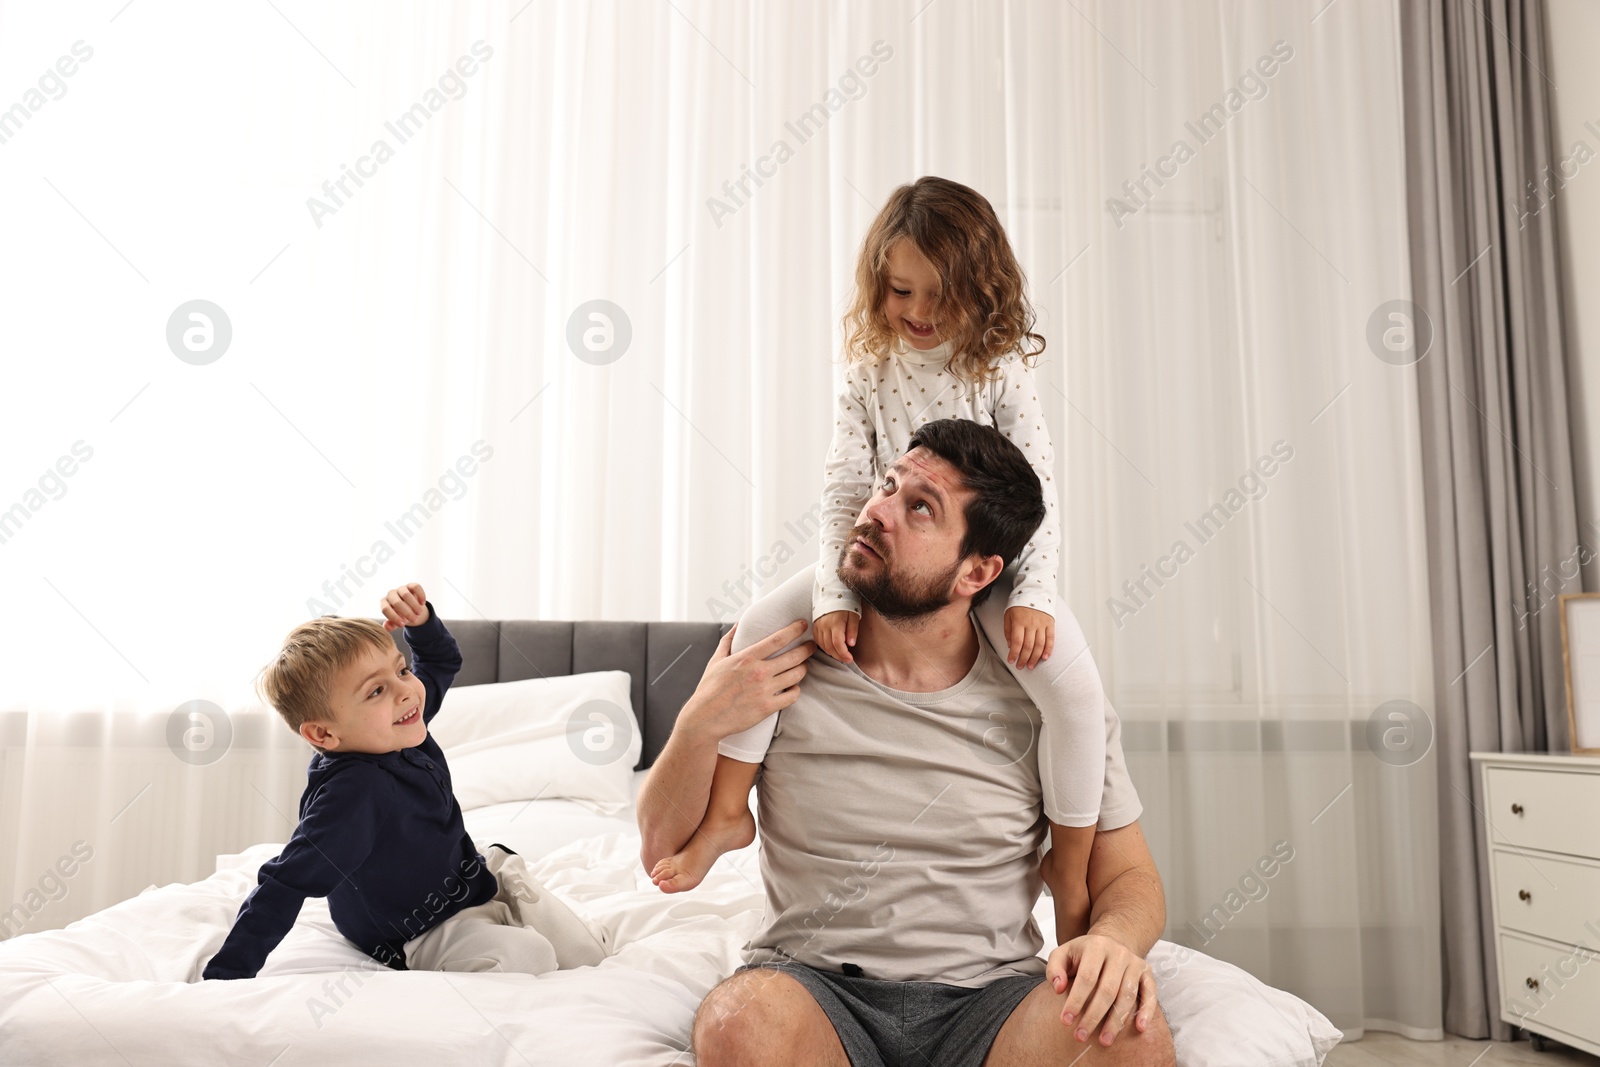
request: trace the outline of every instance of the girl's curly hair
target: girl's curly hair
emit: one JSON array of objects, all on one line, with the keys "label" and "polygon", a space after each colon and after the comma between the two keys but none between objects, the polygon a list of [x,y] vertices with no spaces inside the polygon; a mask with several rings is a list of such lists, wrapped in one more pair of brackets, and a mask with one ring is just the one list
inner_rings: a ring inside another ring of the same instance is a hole
[{"label": "girl's curly hair", "polygon": [[932,264],[942,281],[937,307],[941,340],[953,341],[949,371],[973,385],[999,376],[999,359],[1014,350],[1030,360],[1046,349],[1044,338],[1031,330],[1037,318],[1025,292],[1025,278],[989,200],[971,188],[946,179],[927,175],[896,189],[869,229],[858,258],[853,301],[843,320],[846,359],[852,362],[887,358],[897,337],[882,310],[888,290],[888,257],[891,246],[903,238]]}]

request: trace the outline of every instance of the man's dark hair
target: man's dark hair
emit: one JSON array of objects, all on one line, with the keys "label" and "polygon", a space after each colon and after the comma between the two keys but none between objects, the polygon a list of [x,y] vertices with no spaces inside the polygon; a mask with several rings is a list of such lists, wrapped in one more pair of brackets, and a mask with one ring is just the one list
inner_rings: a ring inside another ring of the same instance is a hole
[{"label": "man's dark hair", "polygon": [[[965,419],[947,418],[923,424],[913,435],[906,451],[921,447],[950,463],[959,472],[963,485],[973,493],[965,508],[966,532],[958,553],[961,560],[973,554],[983,557],[999,555],[1008,567],[1035,533],[1046,514],[1041,482],[1021,449],[996,428]],[[992,581],[972,597],[973,606],[982,603],[993,587]]]}]

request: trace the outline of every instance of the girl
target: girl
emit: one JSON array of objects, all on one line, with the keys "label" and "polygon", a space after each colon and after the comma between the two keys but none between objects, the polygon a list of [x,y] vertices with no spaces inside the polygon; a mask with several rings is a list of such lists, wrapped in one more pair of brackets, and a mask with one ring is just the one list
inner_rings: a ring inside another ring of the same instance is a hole
[{"label": "girl", "polygon": [[[733,649],[748,647],[799,617],[811,618],[818,648],[849,664],[861,614],[857,598],[838,576],[842,550],[875,486],[921,424],[945,417],[969,418],[998,428],[1029,457],[1043,487],[1047,514],[1032,540],[974,611],[992,647],[1007,647],[1006,662],[1042,717],[1038,762],[1052,845],[1039,868],[1055,900],[1058,943],[1087,931],[1089,909],[1086,869],[1104,784],[1104,690],[1083,636],[1069,610],[1056,634],[1059,523],[1052,450],[1028,357],[1043,351],[1019,266],[989,201],[970,188],[941,178],[926,177],[896,190],[868,232],[857,264],[855,303],[844,320],[848,369],[825,473],[821,551],[809,604],[797,581],[752,606],[737,628]],[[683,851],[656,864],[651,880],[666,893],[696,886],[720,853],[750,845],[756,830],[747,799],[779,717],[774,714],[750,730],[722,741],[705,818]],[[985,733],[972,740],[992,749],[995,739]]]}]

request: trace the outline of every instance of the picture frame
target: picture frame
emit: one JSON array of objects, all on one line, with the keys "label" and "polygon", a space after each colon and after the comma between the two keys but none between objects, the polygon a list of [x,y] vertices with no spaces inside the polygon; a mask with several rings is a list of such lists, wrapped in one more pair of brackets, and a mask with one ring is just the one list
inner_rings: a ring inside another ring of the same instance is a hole
[{"label": "picture frame", "polygon": [[1562,647],[1571,752],[1576,755],[1600,755],[1600,593],[1572,593],[1559,596]]}]

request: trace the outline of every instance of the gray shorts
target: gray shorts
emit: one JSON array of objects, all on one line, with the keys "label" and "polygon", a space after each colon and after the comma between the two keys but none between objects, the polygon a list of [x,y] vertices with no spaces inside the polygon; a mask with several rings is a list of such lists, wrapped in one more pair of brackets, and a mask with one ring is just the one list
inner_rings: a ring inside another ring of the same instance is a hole
[{"label": "gray shorts", "polygon": [[1008,976],[976,989],[936,983],[883,981],[819,970],[790,959],[741,966],[738,971],[760,968],[776,970],[795,978],[812,995],[832,1024],[853,1067],[980,1067],[1007,1018],[1028,994],[1045,979],[1037,976]]}]

